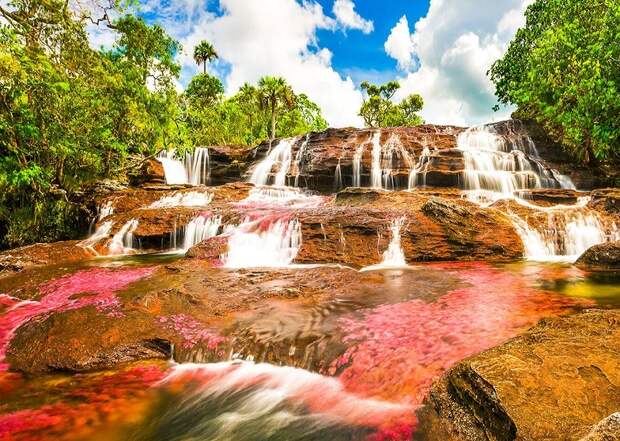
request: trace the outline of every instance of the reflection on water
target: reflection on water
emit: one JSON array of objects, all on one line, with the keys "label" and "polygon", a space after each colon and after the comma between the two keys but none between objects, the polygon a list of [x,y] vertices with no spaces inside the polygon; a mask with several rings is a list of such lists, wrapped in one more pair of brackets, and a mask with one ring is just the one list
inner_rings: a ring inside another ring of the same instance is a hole
[{"label": "reflection on water", "polygon": [[[513,337],[545,317],[566,313],[598,303],[610,308],[620,306],[619,273],[589,273],[568,265],[523,263],[495,266],[484,263],[421,264],[407,269],[351,274],[360,281],[331,296],[268,301],[251,310],[234,314],[220,331],[230,336],[231,346],[219,363],[199,364],[142,363],[120,367],[114,371],[75,375],[53,375],[28,379],[16,373],[0,372],[0,440],[231,440],[409,440],[417,427],[415,413],[433,381],[454,363]],[[46,314],[59,302],[59,308],[80,307],[82,302],[104,299],[103,313],[109,313],[111,292],[142,277],[149,277],[162,261],[102,260],[92,264],[50,268],[4,279],[7,294],[33,297]],[[5,326],[15,317],[15,297],[4,296],[0,302],[0,341],[9,339],[12,328]],[[94,270],[98,284],[93,296],[73,296]],[[257,363],[223,361],[230,355],[254,359]],[[319,273],[307,283],[318,286],[325,283]],[[272,281],[272,288],[279,288],[277,279]]]}]

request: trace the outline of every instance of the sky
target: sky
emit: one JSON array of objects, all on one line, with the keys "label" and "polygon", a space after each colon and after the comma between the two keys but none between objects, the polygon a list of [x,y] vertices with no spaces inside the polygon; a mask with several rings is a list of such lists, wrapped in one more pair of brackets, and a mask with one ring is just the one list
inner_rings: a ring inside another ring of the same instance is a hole
[{"label": "sky", "polygon": [[[221,78],[230,96],[245,82],[255,83],[263,75],[284,76],[298,93],[305,93],[322,108],[326,120],[334,127],[361,126],[362,122],[357,114],[363,98],[359,85],[364,80],[376,83],[397,80],[402,86],[394,98],[397,102],[411,93],[420,93],[426,104],[420,115],[429,123],[469,126],[508,118],[512,110],[506,107],[495,113],[492,109],[496,99],[486,73],[492,62],[501,57],[517,29],[524,24],[523,11],[532,0],[141,0],[139,12],[149,23],[158,23],[185,47],[179,55],[182,71],[179,87],[183,87],[201,69],[192,59],[193,47],[204,39],[213,43],[220,58],[208,67],[209,72]],[[110,45],[110,35],[91,28],[93,45]]]}]

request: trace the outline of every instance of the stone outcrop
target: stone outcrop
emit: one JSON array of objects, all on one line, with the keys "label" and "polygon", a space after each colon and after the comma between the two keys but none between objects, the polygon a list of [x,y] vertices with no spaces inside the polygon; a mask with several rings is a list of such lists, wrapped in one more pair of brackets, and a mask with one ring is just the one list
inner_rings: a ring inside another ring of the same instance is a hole
[{"label": "stone outcrop", "polygon": [[64,242],[46,243],[39,243],[9,250],[0,252],[0,277],[4,273],[8,273],[17,272],[30,267],[81,261],[89,258],[94,255],[87,250],[78,246],[79,241],[62,241]]},{"label": "stone outcrop", "polygon": [[576,263],[576,265],[587,268],[598,269],[620,269],[620,241],[619,241],[600,244],[593,246],[580,256]]},{"label": "stone outcrop", "polygon": [[[599,439],[597,435],[612,427],[615,420],[605,422],[588,434],[593,426],[620,408],[620,312],[611,310],[591,310],[568,316],[544,320],[524,334],[504,344],[463,361],[447,372],[433,387],[421,415],[423,431],[430,434],[428,439],[493,440],[521,440],[525,441]],[[438,438],[433,438],[431,434],[443,434]]]}]

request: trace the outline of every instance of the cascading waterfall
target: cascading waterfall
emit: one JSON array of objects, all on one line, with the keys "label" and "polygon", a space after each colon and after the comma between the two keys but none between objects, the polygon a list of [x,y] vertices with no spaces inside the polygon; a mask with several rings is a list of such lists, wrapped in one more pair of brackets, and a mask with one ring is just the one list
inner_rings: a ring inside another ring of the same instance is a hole
[{"label": "cascading waterfall", "polygon": [[79,246],[86,248],[98,255],[98,253],[93,247],[108,237],[115,222],[111,221],[105,221],[98,226],[93,233],[87,239],[83,240],[79,243]]},{"label": "cascading waterfall", "polygon": [[181,251],[185,252],[195,245],[209,238],[217,236],[222,225],[222,220],[221,216],[213,216],[215,217],[200,215],[195,218],[184,227],[181,233],[183,237],[183,244]]},{"label": "cascading waterfall", "polygon": [[198,147],[192,152],[187,152],[183,161],[177,158],[175,150],[165,151],[160,152],[157,159],[162,163],[164,170],[167,185],[208,185],[210,178],[210,161],[208,148],[202,147]]},{"label": "cascading waterfall", "polygon": [[356,150],[354,154],[352,162],[353,176],[353,187],[357,188],[361,187],[361,169],[362,159],[364,151],[364,144],[361,144]]},{"label": "cascading waterfall", "polygon": [[372,150],[371,173],[371,188],[382,188],[382,179],[383,173],[381,165],[382,154],[381,137],[381,131],[377,130],[373,136],[372,141]]},{"label": "cascading waterfall", "polygon": [[406,260],[404,252],[401,243],[401,232],[407,218],[401,217],[393,220],[390,226],[391,236],[391,240],[386,251],[383,254],[383,258],[381,263],[361,269],[364,271],[382,269],[405,268],[408,266]]},{"label": "cascading waterfall", "polygon": [[187,153],[185,157],[185,168],[187,176],[187,183],[194,186],[201,185],[207,185],[210,180],[210,160],[208,148],[202,147],[196,147],[192,153]]},{"label": "cascading waterfall", "polygon": [[171,208],[181,206],[190,207],[201,206],[205,206],[211,203],[213,197],[213,193],[193,192],[189,192],[183,193],[179,192],[172,195],[163,197],[157,201],[153,202],[148,208],[152,209],[161,208]]},{"label": "cascading waterfall", "polygon": [[125,223],[111,239],[108,245],[109,253],[112,255],[126,254],[133,250],[133,243],[134,239],[133,232],[137,229],[139,222],[135,219],[131,219]]},{"label": "cascading waterfall", "polygon": [[483,206],[487,206],[501,199],[511,199],[533,210],[535,217],[546,217],[544,222],[533,222],[533,219],[523,219],[513,212],[508,213],[524,245],[526,258],[534,260],[545,261],[574,261],[591,246],[620,237],[616,224],[609,225],[604,222],[597,213],[584,210],[589,199],[580,198],[579,204],[572,206],[539,207],[521,199],[520,192],[533,189],[550,188],[576,189],[570,178],[546,166],[540,158],[534,143],[526,133],[513,130],[507,135],[497,134],[490,125],[468,129],[457,137],[457,146],[463,153],[465,167],[462,184],[465,194],[473,201]]},{"label": "cascading waterfall", "polygon": [[282,139],[268,154],[266,158],[255,167],[250,178],[250,182],[256,185],[268,185],[275,165],[278,168],[272,184],[279,186],[286,186],[286,177],[292,162],[292,147],[298,138],[289,138],[287,139]]},{"label": "cascading waterfall", "polygon": [[232,230],[229,237],[227,254],[222,256],[224,267],[231,268],[262,267],[287,267],[293,262],[301,245],[301,224],[297,219],[289,220],[278,219],[273,221],[261,219],[256,221],[247,220]]},{"label": "cascading waterfall", "polygon": [[430,156],[431,152],[428,146],[425,146],[422,151],[417,163],[410,171],[409,176],[408,189],[410,190],[419,186],[426,186],[426,176],[430,163]]},{"label": "cascading waterfall", "polygon": [[457,148],[463,152],[464,168],[462,179],[462,187],[471,199],[480,202],[514,198],[517,192],[533,189],[546,188],[575,188],[568,177],[555,178],[561,174],[546,167],[540,158],[533,142],[530,137],[525,134],[513,133],[508,136],[502,136],[496,133],[491,126],[481,126],[468,129],[457,136]]},{"label": "cascading waterfall", "polygon": [[546,218],[536,227],[513,213],[509,214],[524,244],[526,258],[537,261],[564,261],[573,262],[590,247],[604,242],[620,240],[620,230],[614,222],[605,222],[594,212],[585,211],[579,208],[566,208],[547,209]]},{"label": "cascading waterfall", "polygon": [[264,207],[265,208],[274,207],[303,208],[316,207],[325,203],[326,198],[322,196],[309,194],[297,188],[289,187],[257,187],[250,190],[248,197],[237,203],[237,205],[244,206]]},{"label": "cascading waterfall", "polygon": [[299,188],[299,178],[301,174],[304,165],[303,160],[304,162],[304,157],[308,143],[309,139],[309,134],[307,134],[305,139],[298,151],[295,157],[294,164],[294,169],[295,177],[294,186]]},{"label": "cascading waterfall", "polygon": [[343,189],[343,184],[341,168],[341,161],[339,157],[337,165],[335,169],[334,184],[334,191],[339,191],[342,187]]},{"label": "cascading waterfall", "polygon": [[187,175],[184,164],[180,160],[176,159],[176,152],[173,150],[169,151],[162,151],[157,158],[163,167],[167,185],[178,185],[187,184]]}]

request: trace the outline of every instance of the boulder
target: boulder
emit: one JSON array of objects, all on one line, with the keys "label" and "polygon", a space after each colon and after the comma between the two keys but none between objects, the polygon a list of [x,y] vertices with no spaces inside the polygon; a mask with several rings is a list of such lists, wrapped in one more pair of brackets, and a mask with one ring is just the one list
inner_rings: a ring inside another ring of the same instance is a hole
[{"label": "boulder", "polygon": [[620,440],[620,412],[616,412],[602,420],[593,427],[589,434],[579,441],[616,441]]},{"label": "boulder", "polygon": [[587,251],[582,254],[576,262],[576,265],[587,268],[598,269],[620,269],[620,241],[604,243],[592,246]]},{"label": "boulder", "polygon": [[[434,384],[426,401],[426,406],[420,413],[422,431],[428,435],[428,439],[493,440],[572,440],[605,438],[586,438],[607,429],[596,428],[588,435],[593,425],[620,408],[620,311],[606,310],[590,310],[567,316],[545,319],[525,333],[497,347],[460,362],[445,374]],[[615,419],[602,425],[609,428]],[[436,439],[432,434],[442,434]]]}]

